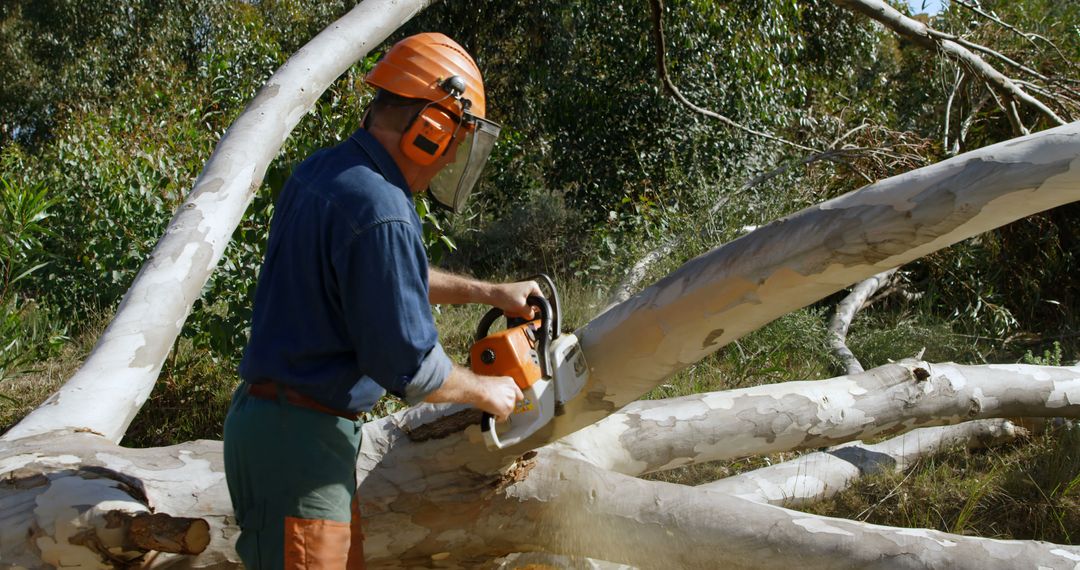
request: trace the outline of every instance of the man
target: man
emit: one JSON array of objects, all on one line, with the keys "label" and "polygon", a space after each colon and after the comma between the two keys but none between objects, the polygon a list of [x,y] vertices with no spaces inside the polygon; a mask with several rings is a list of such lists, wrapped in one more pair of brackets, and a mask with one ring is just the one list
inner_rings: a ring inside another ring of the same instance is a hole
[{"label": "man", "polygon": [[363,568],[363,555],[358,512],[349,513],[355,490],[355,462],[360,440],[359,412],[369,410],[387,390],[411,403],[455,402],[469,404],[505,419],[523,394],[509,377],[482,377],[451,363],[439,344],[429,304],[483,302],[520,316],[532,314],[525,298],[541,293],[535,282],[489,284],[429,269],[411,194],[430,189],[434,199],[455,210],[461,210],[500,129],[485,118],[485,98],[476,62],[457,44],[442,34],[419,34],[396,43],[365,79],[378,90],[361,126],[347,141],[316,153],[295,169],[279,197],[256,293],[251,337],[239,370],[243,382],[236,391],[225,426],[225,463],[229,489],[241,531],[236,548],[248,568]]}]

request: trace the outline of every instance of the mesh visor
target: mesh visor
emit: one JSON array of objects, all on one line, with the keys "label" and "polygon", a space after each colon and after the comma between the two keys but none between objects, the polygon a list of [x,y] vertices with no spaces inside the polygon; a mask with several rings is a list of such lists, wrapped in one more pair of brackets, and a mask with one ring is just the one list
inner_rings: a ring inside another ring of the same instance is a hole
[{"label": "mesh visor", "polygon": [[487,161],[501,128],[497,123],[474,117],[476,128],[466,135],[457,148],[455,160],[442,169],[432,180],[429,189],[432,196],[436,201],[456,212],[461,212]]}]

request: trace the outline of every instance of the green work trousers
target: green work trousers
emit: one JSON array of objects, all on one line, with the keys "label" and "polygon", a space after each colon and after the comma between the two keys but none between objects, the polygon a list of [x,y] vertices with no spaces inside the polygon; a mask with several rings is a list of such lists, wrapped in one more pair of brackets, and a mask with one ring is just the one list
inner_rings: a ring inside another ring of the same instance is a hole
[{"label": "green work trousers", "polygon": [[233,396],[224,431],[224,457],[228,488],[241,531],[236,548],[246,568],[269,570],[307,568],[363,569],[362,546],[358,514],[354,518],[355,464],[361,437],[361,423],[291,404],[282,396],[275,400],[256,398],[247,393],[247,383],[242,383]]}]

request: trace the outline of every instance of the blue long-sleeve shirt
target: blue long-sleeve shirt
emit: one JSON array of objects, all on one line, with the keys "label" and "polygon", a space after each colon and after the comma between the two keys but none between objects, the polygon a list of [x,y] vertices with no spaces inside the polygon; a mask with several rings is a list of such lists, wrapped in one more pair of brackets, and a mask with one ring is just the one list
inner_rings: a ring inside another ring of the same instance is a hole
[{"label": "blue long-sleeve shirt", "polygon": [[422,240],[422,227],[402,173],[382,145],[362,128],[339,145],[315,153],[293,171],[276,204],[265,261],[260,272],[255,301],[251,336],[238,372],[245,381],[254,383],[271,381],[291,387],[331,408],[352,412],[369,410],[386,390],[415,404],[440,386],[453,367],[438,341],[428,298],[428,264]]}]

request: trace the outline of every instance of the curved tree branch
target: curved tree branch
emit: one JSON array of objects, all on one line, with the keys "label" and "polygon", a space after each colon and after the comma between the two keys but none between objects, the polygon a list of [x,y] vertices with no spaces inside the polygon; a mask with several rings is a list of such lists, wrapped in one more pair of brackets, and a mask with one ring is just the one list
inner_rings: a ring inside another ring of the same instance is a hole
[{"label": "curved tree branch", "polygon": [[846,339],[849,328],[855,315],[875,293],[887,285],[898,269],[894,268],[871,277],[855,285],[850,293],[838,305],[828,327],[830,347],[835,355],[839,358],[844,365],[846,374],[857,374],[863,372],[864,368],[846,344]]},{"label": "curved tree branch", "polygon": [[543,451],[533,462],[527,476],[507,488],[504,495],[494,497],[490,513],[501,513],[506,535],[525,536],[539,549],[624,563],[646,568],[797,568],[818,569],[849,568],[921,568],[1012,569],[1020,566],[1071,569],[1080,557],[1080,548],[1032,541],[1005,541],[963,536],[924,529],[900,529],[803,513],[730,495],[685,486],[633,478],[570,459],[556,460]]},{"label": "curved tree branch", "polygon": [[[833,0],[837,4],[870,17],[901,35],[924,47],[941,53],[963,65],[972,73],[978,76],[1009,101],[1018,101],[1042,114],[1053,124],[1062,125],[1066,123],[1043,103],[1030,95],[1009,78],[1004,75],[968,48],[956,41],[956,37],[933,29],[920,22],[905,16],[881,0]],[[1012,120],[1017,133],[1026,134],[1026,129],[1016,120]],[[1006,105],[1009,114],[1015,114],[1015,110]]]},{"label": "curved tree branch", "polygon": [[1005,419],[971,421],[955,425],[921,428],[873,445],[858,442],[800,456],[791,460],[697,486],[702,489],[734,495],[756,501],[788,507],[794,507],[833,496],[843,491],[864,475],[886,472],[902,472],[922,458],[959,445],[973,449],[1013,441],[1028,434],[1026,430]]}]

